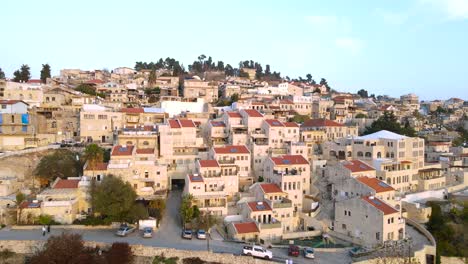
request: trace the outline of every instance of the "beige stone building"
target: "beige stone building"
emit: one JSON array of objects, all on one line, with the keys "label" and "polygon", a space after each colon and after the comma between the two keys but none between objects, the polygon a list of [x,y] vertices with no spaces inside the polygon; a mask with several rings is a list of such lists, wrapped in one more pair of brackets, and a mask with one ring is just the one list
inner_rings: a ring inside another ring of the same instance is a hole
[{"label": "beige stone building", "polygon": [[396,209],[377,197],[373,196],[360,196],[341,201],[335,203],[335,220],[333,226],[333,231],[350,238],[356,243],[371,247],[383,244],[388,241],[393,241],[405,238],[405,222],[400,210]]},{"label": "beige stone building", "polygon": [[355,126],[346,126],[340,123],[325,119],[311,119],[304,122],[301,126],[300,131],[324,131],[325,135],[325,140],[332,140],[340,138],[350,137],[354,137],[358,135],[358,128]]},{"label": "beige stone building", "polygon": [[245,188],[253,184],[253,178],[251,172],[251,154],[248,148],[244,145],[227,145],[223,147],[214,147],[210,150],[209,155],[211,159],[217,160],[223,171],[230,171],[234,172],[238,175],[239,183],[239,188]]},{"label": "beige stone building", "polygon": [[210,103],[214,102],[218,100],[218,88],[217,83],[204,81],[197,79],[184,80],[184,98],[188,99],[192,99],[203,98],[205,102]]}]

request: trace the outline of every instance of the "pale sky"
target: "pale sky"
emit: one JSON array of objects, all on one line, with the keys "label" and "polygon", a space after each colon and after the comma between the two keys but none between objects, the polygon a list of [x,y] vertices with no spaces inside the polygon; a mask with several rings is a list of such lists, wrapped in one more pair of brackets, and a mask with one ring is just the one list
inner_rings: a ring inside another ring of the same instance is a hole
[{"label": "pale sky", "polygon": [[421,99],[445,99],[456,97],[468,100],[468,0],[409,0],[315,1],[311,0],[265,1],[96,1],[20,1],[8,0],[2,2],[0,21],[3,36],[0,40],[0,66],[8,77],[24,63],[30,65],[33,77],[38,78],[42,63],[50,63],[54,76],[63,68],[99,69],[123,66],[133,67],[136,61],[155,61],[162,57],[172,57],[182,62],[185,67],[202,54],[235,66],[242,60],[252,60],[271,65],[272,71],[280,71],[283,76],[298,77],[311,73],[318,82],[322,76],[327,79],[332,88],[341,91],[355,92],[361,88],[377,95],[384,94],[395,96],[412,92],[418,94]]}]

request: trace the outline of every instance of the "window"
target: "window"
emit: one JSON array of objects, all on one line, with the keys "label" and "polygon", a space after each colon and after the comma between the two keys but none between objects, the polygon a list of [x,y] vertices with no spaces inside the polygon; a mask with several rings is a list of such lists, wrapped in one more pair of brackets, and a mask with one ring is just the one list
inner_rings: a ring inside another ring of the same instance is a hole
[{"label": "window", "polygon": [[346,230],[347,229],[346,224],[342,224],[342,229]]},{"label": "window", "polygon": [[380,232],[377,232],[376,235],[376,240],[380,240]]},{"label": "window", "polygon": [[147,171],[145,171],[145,178],[148,178],[149,176],[149,172]]},{"label": "window", "polygon": [[98,119],[101,120],[106,120],[107,119],[107,115],[98,115]]}]

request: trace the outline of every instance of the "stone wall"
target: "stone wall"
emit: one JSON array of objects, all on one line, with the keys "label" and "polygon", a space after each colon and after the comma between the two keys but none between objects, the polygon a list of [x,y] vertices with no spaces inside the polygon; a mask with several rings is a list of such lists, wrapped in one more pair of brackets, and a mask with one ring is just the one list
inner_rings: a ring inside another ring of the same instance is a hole
[{"label": "stone wall", "polygon": [[[206,251],[193,251],[179,250],[168,248],[161,248],[138,245],[131,245],[134,255],[142,257],[152,257],[162,255],[166,257],[179,257],[181,264],[183,258],[198,257],[203,260],[213,262],[217,262],[225,264],[236,264],[240,263],[245,264],[266,264],[270,262],[245,256],[237,256],[230,254],[210,253]],[[19,254],[31,254],[42,247],[46,241],[24,240],[3,240],[0,245],[0,250],[7,249]],[[88,247],[94,248],[98,246],[101,248],[106,248],[110,247],[110,244],[88,241],[84,243]]]}]

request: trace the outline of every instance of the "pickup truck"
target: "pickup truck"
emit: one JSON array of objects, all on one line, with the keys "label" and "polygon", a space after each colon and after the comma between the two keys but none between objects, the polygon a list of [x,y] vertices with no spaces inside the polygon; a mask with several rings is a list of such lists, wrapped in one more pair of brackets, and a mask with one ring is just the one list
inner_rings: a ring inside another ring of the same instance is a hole
[{"label": "pickup truck", "polygon": [[273,257],[272,252],[268,250],[267,250],[260,246],[253,245],[251,246],[244,246],[243,249],[243,254],[246,255],[261,258],[268,259],[272,259]]}]

